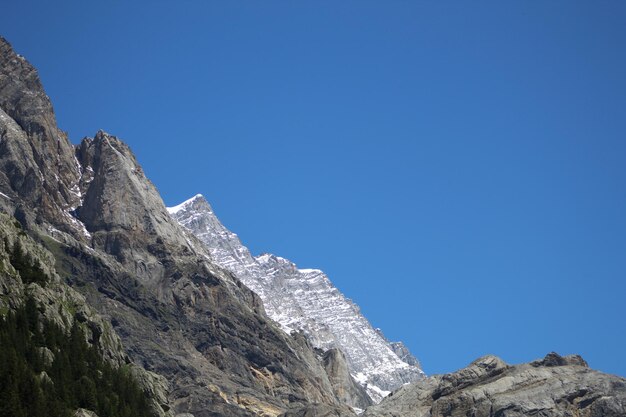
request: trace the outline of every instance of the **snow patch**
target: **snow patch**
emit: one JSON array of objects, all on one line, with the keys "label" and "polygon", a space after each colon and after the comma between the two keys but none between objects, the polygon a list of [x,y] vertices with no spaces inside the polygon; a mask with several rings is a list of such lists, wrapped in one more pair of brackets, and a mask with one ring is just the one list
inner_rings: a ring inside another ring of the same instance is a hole
[{"label": "snow patch", "polygon": [[308,269],[304,268],[306,269],[299,269],[299,273],[300,272],[304,274],[317,273],[321,274],[322,272],[321,270],[317,269]]},{"label": "snow patch", "polygon": [[371,384],[366,385],[366,390],[368,394],[372,399],[378,403],[381,401],[391,393],[391,391],[389,391],[383,390],[376,386]]},{"label": "snow patch", "polygon": [[65,211],[64,214],[66,217],[70,222],[75,229],[76,229],[87,238],[91,240],[92,236],[86,228],[85,224],[72,215],[69,211]]},{"label": "snow patch", "polygon": [[184,209],[191,204],[197,200],[201,198],[204,198],[202,194],[196,194],[196,195],[180,204],[172,207],[167,207],[167,210],[170,215],[173,215]]},{"label": "snow patch", "polygon": [[56,234],[61,235],[65,234],[64,233],[57,229],[51,226],[48,227],[49,236],[50,238],[59,243],[63,244],[65,243],[61,241],[54,236]]},{"label": "snow patch", "polygon": [[257,255],[256,260],[259,262],[263,263],[267,263],[271,257],[273,255],[269,254],[263,254],[258,256]]}]

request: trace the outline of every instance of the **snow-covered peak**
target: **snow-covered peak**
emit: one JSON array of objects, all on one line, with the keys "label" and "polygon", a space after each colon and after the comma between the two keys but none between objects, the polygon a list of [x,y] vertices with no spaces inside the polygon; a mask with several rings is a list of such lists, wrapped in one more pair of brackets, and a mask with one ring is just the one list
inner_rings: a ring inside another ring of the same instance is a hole
[{"label": "snow-covered peak", "polygon": [[173,207],[168,207],[167,210],[170,214],[170,215],[174,215],[180,211],[183,210],[187,208],[194,203],[198,201],[201,201],[208,203],[202,194],[196,194],[196,195],[180,204]]},{"label": "snow-covered peak", "polygon": [[360,311],[359,307],[339,291],[320,269],[300,269],[292,262],[284,258],[268,253],[253,257],[236,235],[224,227],[201,195],[197,196],[168,210],[177,221],[197,236],[207,247],[216,263],[230,271],[246,285],[261,297],[267,314],[278,323],[286,333],[299,329],[305,332],[314,346],[322,349],[339,348],[345,355],[351,374],[365,388],[372,399],[377,402],[390,392],[406,383],[420,379],[424,375],[417,361],[404,346],[396,352],[396,344],[389,342],[379,329],[374,329]]}]

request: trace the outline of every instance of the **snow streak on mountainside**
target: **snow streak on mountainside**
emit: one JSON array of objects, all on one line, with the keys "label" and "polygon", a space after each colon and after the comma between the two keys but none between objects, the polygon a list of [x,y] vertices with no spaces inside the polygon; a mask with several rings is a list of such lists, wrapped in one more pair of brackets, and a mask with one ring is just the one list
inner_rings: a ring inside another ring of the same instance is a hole
[{"label": "snow streak on mountainside", "polygon": [[168,210],[174,218],[206,244],[215,262],[231,272],[262,298],[267,314],[280,324],[285,331],[303,330],[313,345],[322,349],[339,348],[344,352],[351,372],[356,380],[365,387],[374,401],[378,402],[391,391],[407,383],[420,379],[424,375],[417,361],[401,343],[389,343],[378,329],[374,329],[353,302],[345,297],[330,281],[322,271],[314,269],[298,269],[295,264],[283,258],[269,254],[253,257],[236,235],[224,227],[215,215],[207,201],[199,194],[189,200]]}]

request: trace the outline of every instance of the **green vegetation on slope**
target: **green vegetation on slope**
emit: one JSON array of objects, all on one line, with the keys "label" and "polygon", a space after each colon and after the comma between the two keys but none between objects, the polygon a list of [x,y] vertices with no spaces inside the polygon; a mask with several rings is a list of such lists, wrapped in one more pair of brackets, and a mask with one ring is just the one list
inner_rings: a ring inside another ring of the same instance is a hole
[{"label": "green vegetation on slope", "polygon": [[[20,276],[24,284],[35,283],[43,287],[45,286],[49,279],[44,273],[38,260],[36,259],[31,259],[24,251],[18,238],[9,253],[11,265],[20,273]],[[8,240],[5,239],[5,248],[9,247]]]},{"label": "green vegetation on slope", "polygon": [[[27,295],[21,306],[16,309],[7,308],[0,312],[0,417],[71,417],[76,409],[82,408],[94,411],[101,417],[153,417],[147,396],[125,367],[116,368],[104,359],[98,349],[88,342],[79,322],[75,320],[71,329],[67,330],[46,318],[38,311],[37,302]],[[42,287],[50,285],[50,277],[43,271],[39,259],[30,255],[23,247],[19,238],[11,246],[5,236],[4,243],[5,257],[19,274],[25,287],[33,283]],[[18,280],[14,285],[20,285]]]},{"label": "green vegetation on slope", "polygon": [[70,417],[75,409],[84,408],[95,411],[100,417],[151,417],[147,397],[124,367],[116,369],[104,360],[96,349],[87,343],[79,324],[75,322],[69,335],[53,322],[40,319],[35,302],[28,297],[24,306],[0,319],[0,417]]}]

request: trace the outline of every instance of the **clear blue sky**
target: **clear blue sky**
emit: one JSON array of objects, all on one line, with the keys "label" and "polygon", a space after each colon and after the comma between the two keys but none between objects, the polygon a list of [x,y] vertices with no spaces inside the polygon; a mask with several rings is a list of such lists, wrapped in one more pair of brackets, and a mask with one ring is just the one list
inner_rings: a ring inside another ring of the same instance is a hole
[{"label": "clear blue sky", "polygon": [[481,1],[151,2],[5,2],[0,19],[1,34],[36,66],[54,103],[59,123],[75,142],[102,129],[127,140],[169,206],[202,192],[222,219],[256,253],[273,252],[306,267],[322,267],[341,290],[360,305],[368,318],[392,339],[405,341],[430,374],[456,370],[482,354],[494,353],[513,363],[532,360],[552,351],[581,354],[597,369],[626,376],[626,1]]}]

